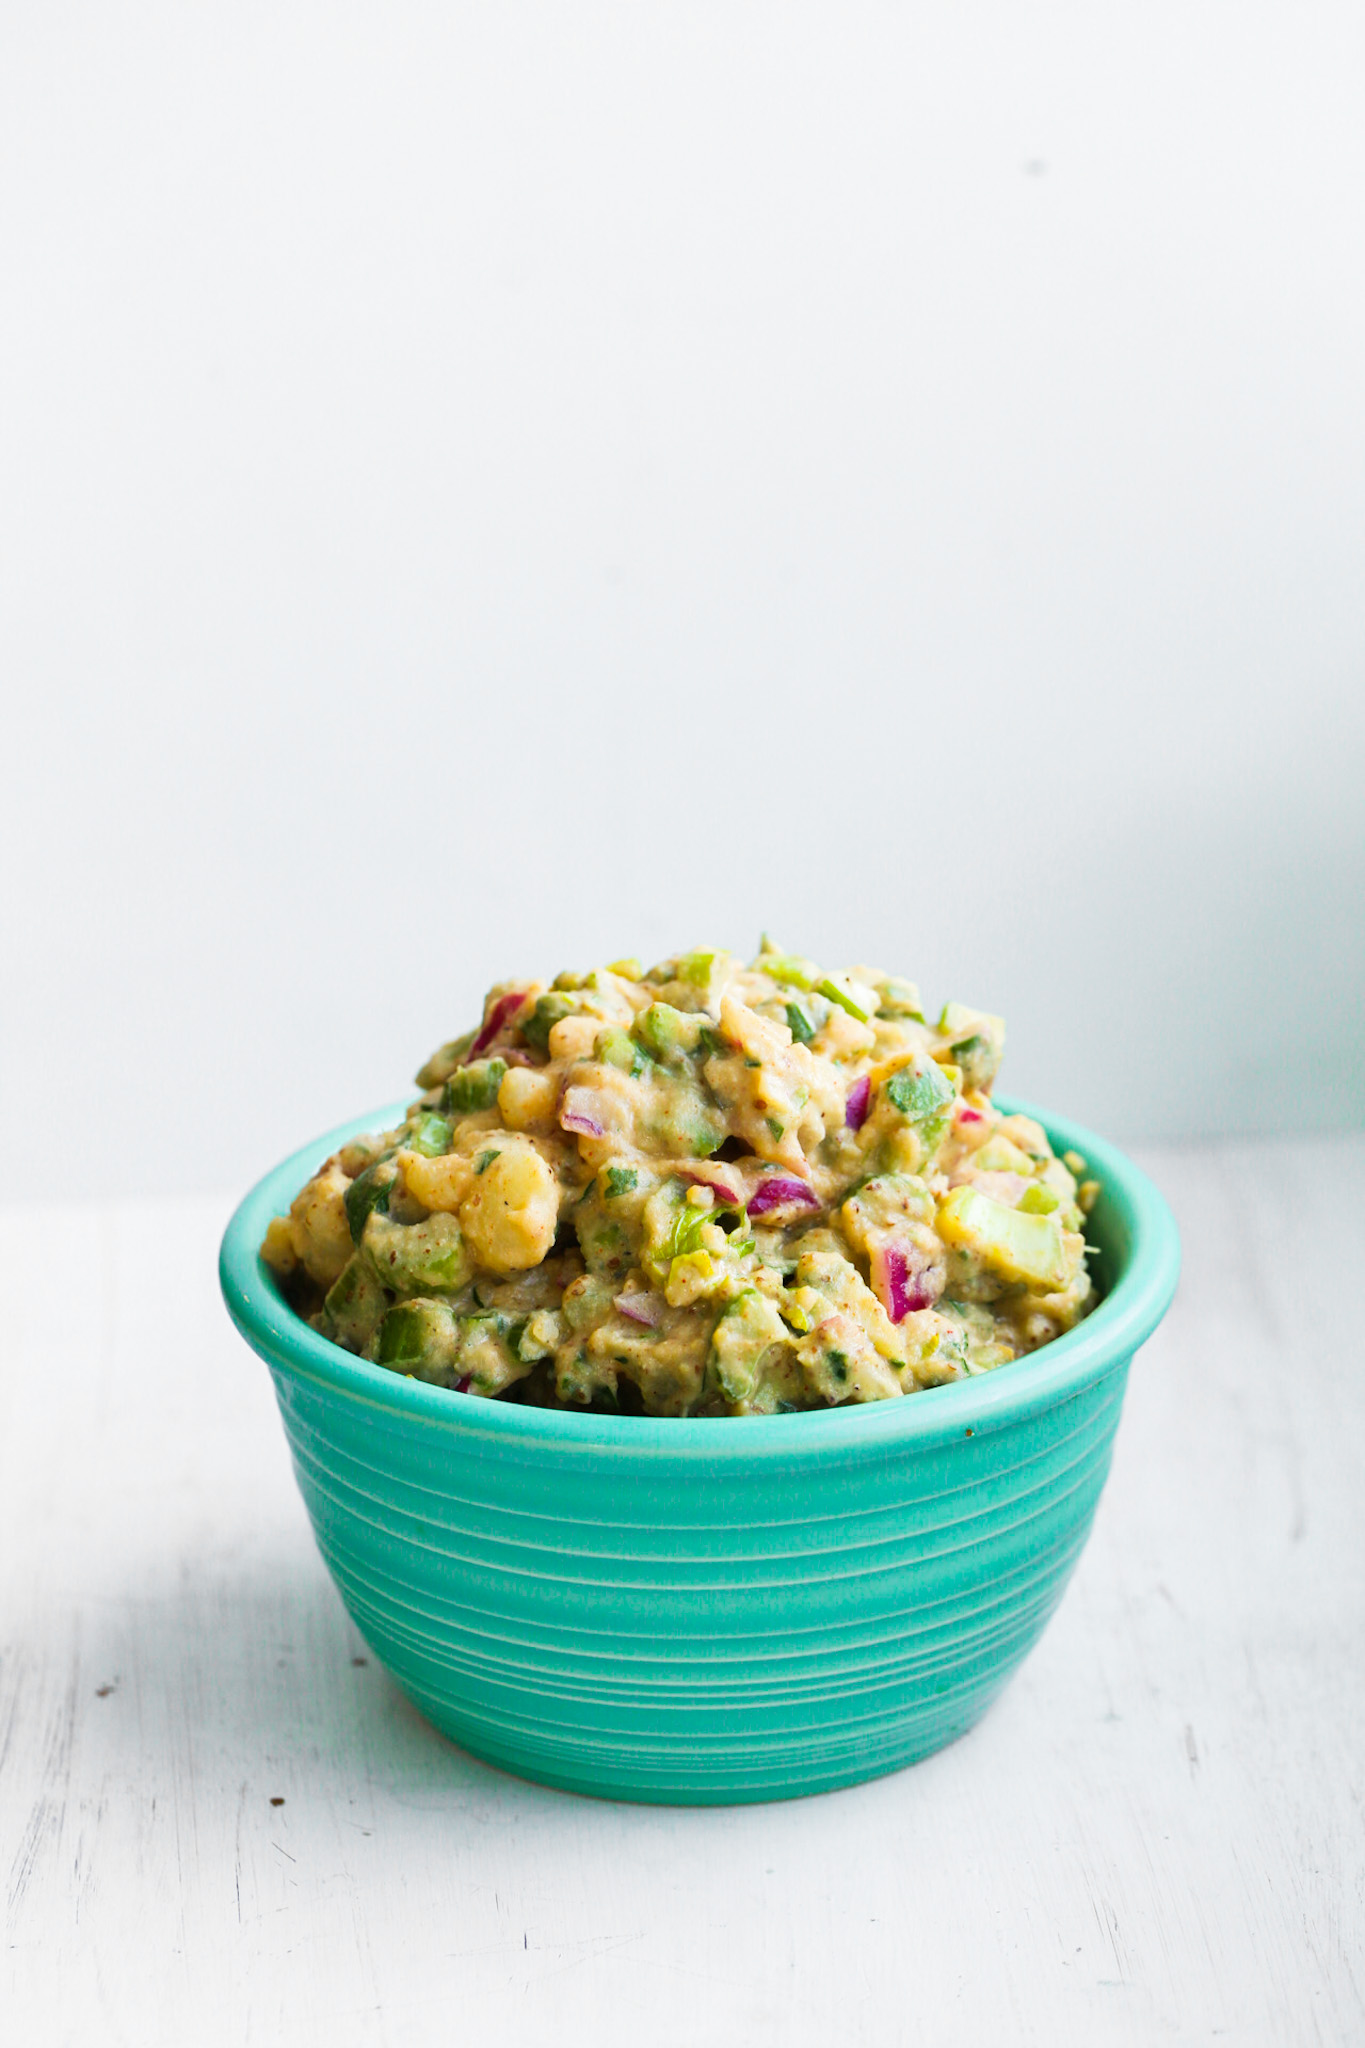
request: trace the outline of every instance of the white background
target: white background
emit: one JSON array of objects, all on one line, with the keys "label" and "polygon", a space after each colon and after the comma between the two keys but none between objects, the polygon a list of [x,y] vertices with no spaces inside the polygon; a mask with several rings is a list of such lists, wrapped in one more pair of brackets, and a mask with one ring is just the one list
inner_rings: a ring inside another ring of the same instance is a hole
[{"label": "white background", "polygon": [[1012,1087],[1124,1137],[1330,1126],[1360,1119],[1365,641],[1365,19],[1356,5],[598,5],[8,5],[0,29],[0,649],[4,661],[2,1123],[26,1191],[61,1197],[239,1187],[297,1141],[395,1092],[495,977],[714,940],[748,949],[762,927],[833,964],[865,958],[1008,1015]]}]

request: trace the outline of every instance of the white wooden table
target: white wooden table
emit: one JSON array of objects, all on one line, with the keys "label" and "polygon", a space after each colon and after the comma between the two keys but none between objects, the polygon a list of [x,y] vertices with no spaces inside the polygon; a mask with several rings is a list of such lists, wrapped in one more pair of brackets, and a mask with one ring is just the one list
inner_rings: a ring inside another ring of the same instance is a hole
[{"label": "white wooden table", "polygon": [[313,1549],[264,1372],[231,1330],[217,1298],[213,1258],[227,1203],[40,1214],[7,1210],[0,1235],[4,1314],[0,1428],[0,1850],[9,1892],[0,2035],[13,2044],[426,2044],[841,2048],[854,2044],[1358,2043],[1365,2040],[1365,1381],[1359,1290],[1365,1256],[1365,1138],[1142,1154],[1177,1207],[1187,1265],[1176,1310],[1137,1363],[1097,1531],[1045,1640],[979,1729],[948,1752],[890,1780],[800,1803],[711,1811],[628,1808],[542,1791],[486,1768],[433,1735],[362,1651]]}]

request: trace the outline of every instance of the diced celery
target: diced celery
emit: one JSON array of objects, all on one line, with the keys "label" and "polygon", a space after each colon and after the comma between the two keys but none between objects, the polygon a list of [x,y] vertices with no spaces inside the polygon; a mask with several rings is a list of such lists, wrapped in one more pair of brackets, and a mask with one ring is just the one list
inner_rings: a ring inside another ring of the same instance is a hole
[{"label": "diced celery", "polygon": [[562,993],[550,992],[539,997],[530,1016],[521,1023],[521,1031],[524,1039],[539,1050],[547,1053],[549,1033],[553,1026],[564,1018],[575,1013],[577,1006]]},{"label": "diced celery", "polygon": [[1003,1205],[966,1184],[953,1188],[938,1209],[938,1230],[945,1242],[972,1253],[1003,1278],[1039,1291],[1052,1292],[1067,1286],[1069,1271],[1060,1223],[1055,1215],[1035,1214]]},{"label": "diced celery", "polygon": [[375,1211],[366,1220],[362,1245],[378,1278],[394,1292],[412,1294],[455,1292],[467,1282],[474,1267],[455,1216],[438,1211],[419,1223],[402,1225]]},{"label": "diced celery", "polygon": [[781,985],[794,987],[803,991],[814,990],[822,972],[815,963],[800,956],[775,954],[761,956],[755,964],[756,968]]},{"label": "diced celery", "polygon": [[353,1244],[360,1245],[368,1217],[373,1210],[385,1214],[389,1207],[396,1175],[393,1166],[387,1162],[377,1162],[364,1170],[348,1187],[342,1199]]},{"label": "diced celery", "polygon": [[951,1059],[962,1070],[964,1087],[988,1093],[994,1081],[1003,1049],[1005,1032],[1003,1020],[997,1016],[973,1010],[956,1001],[944,1005],[938,1025],[940,1033],[948,1039]]},{"label": "diced celery", "polygon": [[378,1363],[396,1371],[424,1379],[449,1382],[454,1378],[459,1346],[459,1324],[447,1305],[423,1299],[395,1305],[384,1317],[379,1330]]},{"label": "diced celery", "polygon": [[641,1011],[634,1020],[632,1035],[645,1051],[662,1060],[678,1057],[696,1050],[703,1021],[695,1014],[682,1012],[663,1002],[654,1002]]},{"label": "diced celery", "polygon": [[709,985],[716,961],[721,957],[716,951],[696,951],[680,957],[676,963],[678,978],[694,986],[705,988]]},{"label": "diced celery", "polygon": [[1059,1197],[1055,1191],[1040,1182],[1035,1182],[1027,1189],[1016,1207],[1025,1214],[1048,1215],[1054,1212],[1060,1205]]},{"label": "diced celery", "polygon": [[590,1330],[610,1313],[618,1283],[604,1276],[585,1273],[581,1275],[566,1288],[561,1303],[561,1312],[573,1333],[581,1335]]},{"label": "diced celery", "polygon": [[531,1363],[551,1356],[563,1338],[563,1320],[556,1311],[543,1309],[535,1312],[522,1324],[508,1334],[519,1362]]},{"label": "diced celery", "polygon": [[876,983],[880,1000],[879,1013],[882,1017],[898,1020],[907,1020],[924,1023],[925,1019],[918,989],[914,984],[896,977],[888,977]]},{"label": "diced celery", "polygon": [[926,1059],[922,1065],[908,1065],[900,1068],[883,1083],[883,1092],[894,1108],[912,1122],[922,1124],[942,1118],[954,1096],[952,1084],[937,1063]]},{"label": "diced celery", "polygon": [[610,1027],[599,1033],[594,1046],[594,1056],[598,1060],[636,1078],[648,1071],[649,1061],[629,1034],[618,1027]]},{"label": "diced celery", "polygon": [[445,1084],[442,1106],[458,1115],[472,1114],[492,1108],[497,1100],[498,1090],[507,1071],[507,1062],[499,1057],[475,1061],[457,1071]]},{"label": "diced celery", "polygon": [[426,1114],[420,1118],[407,1141],[409,1149],[429,1158],[442,1156],[449,1151],[453,1134],[451,1124],[445,1117],[434,1114]]},{"label": "diced celery", "polygon": [[358,1351],[365,1345],[388,1305],[390,1297],[377,1280],[369,1262],[357,1252],[352,1257],[326,1296],[324,1305],[331,1322],[331,1333],[335,1341],[352,1351]]},{"label": "diced celery", "polygon": [[524,1374],[516,1340],[524,1331],[526,1318],[518,1319],[498,1310],[459,1317],[459,1370],[461,1379],[470,1381],[470,1390],[484,1396],[495,1396]]},{"label": "diced celery", "polygon": [[996,1132],[973,1154],[973,1165],[985,1171],[1015,1172],[1029,1177],[1033,1170],[1033,1161],[1008,1139]]},{"label": "diced celery", "polygon": [[640,982],[643,973],[642,964],[638,957],[630,956],[608,964],[607,971],[629,981]]}]

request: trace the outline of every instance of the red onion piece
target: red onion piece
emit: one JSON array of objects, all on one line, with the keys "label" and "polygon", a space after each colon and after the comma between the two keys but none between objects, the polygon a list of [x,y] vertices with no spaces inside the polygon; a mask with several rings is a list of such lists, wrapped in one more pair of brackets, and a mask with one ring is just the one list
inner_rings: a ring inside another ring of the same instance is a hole
[{"label": "red onion piece", "polygon": [[467,1393],[472,1383],[472,1375],[466,1375],[457,1382],[455,1391],[462,1394]]},{"label": "red onion piece", "polygon": [[846,1102],[846,1125],[854,1131],[860,1129],[868,1114],[871,1094],[871,1076],[864,1075],[855,1082],[849,1092]]},{"label": "red onion piece", "polygon": [[744,1205],[743,1194],[729,1179],[718,1172],[713,1173],[693,1170],[683,1170],[679,1177],[693,1185],[711,1188],[718,1205],[742,1209]]},{"label": "red onion piece", "polygon": [[873,1289],[891,1321],[898,1324],[907,1314],[931,1307],[934,1296],[928,1289],[928,1272],[921,1261],[912,1258],[905,1248],[894,1243],[878,1247],[871,1258],[871,1276]]},{"label": "red onion piece", "polygon": [[613,1304],[623,1317],[643,1327],[652,1328],[657,1327],[660,1312],[657,1299],[649,1294],[636,1292],[616,1296]]},{"label": "red onion piece", "polygon": [[526,999],[524,991],[512,991],[498,998],[489,1012],[466,1057],[466,1062],[480,1056],[494,1040],[500,1031],[522,1007]]},{"label": "red onion piece", "polygon": [[761,1182],[749,1201],[748,1210],[751,1217],[767,1214],[773,1210],[792,1205],[814,1208],[820,1207],[819,1199],[805,1182],[794,1178],[771,1176]]},{"label": "red onion piece", "polygon": [[590,1090],[582,1088],[570,1088],[564,1092],[558,1115],[559,1126],[566,1131],[599,1138],[605,1135],[605,1127],[591,1112],[596,1105],[596,1099]]},{"label": "red onion piece", "polygon": [[984,1121],[982,1114],[970,1108],[965,1107],[958,1112],[958,1120],[962,1123],[972,1123]]}]

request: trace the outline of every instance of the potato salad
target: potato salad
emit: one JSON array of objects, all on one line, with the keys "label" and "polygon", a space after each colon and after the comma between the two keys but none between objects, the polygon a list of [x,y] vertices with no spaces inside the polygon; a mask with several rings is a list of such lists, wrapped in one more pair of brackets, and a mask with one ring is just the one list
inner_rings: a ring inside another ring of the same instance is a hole
[{"label": "potato salad", "polygon": [[1001,1018],[952,1001],[929,1023],[913,983],[864,967],[833,973],[766,940],[751,965],[718,950],[684,953],[643,971],[639,960],[492,988],[477,1028],[439,1048],[416,1075],[422,1092],[397,1128],[352,1140],[329,1158],[267,1232],[261,1251],[294,1305],[326,1338],[380,1366],[470,1396],[663,1417],[765,1415],[900,1397],[998,1367],[1070,1329],[1093,1302],[1083,1226],[1098,1189],[1076,1153],[1058,1159],[1036,1120],[998,1112],[990,1099],[1005,1037]]}]

